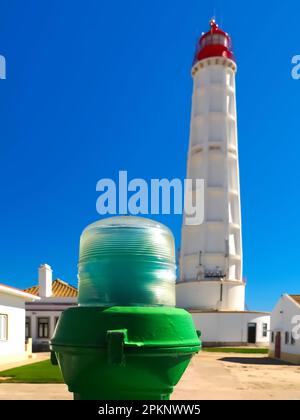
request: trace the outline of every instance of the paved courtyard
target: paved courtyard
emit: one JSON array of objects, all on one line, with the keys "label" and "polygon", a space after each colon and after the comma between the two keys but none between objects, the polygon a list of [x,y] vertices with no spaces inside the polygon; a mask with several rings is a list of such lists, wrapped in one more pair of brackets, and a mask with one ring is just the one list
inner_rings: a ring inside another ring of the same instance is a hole
[{"label": "paved courtyard", "polygon": [[[205,399],[289,399],[300,400],[300,366],[289,365],[269,359],[263,355],[249,355],[225,353],[209,353],[203,352],[196,356],[173,393],[172,399],[200,400]],[[72,395],[67,390],[66,386],[61,384],[8,384],[2,383],[0,387],[0,399],[43,399],[47,400],[72,399]]]}]

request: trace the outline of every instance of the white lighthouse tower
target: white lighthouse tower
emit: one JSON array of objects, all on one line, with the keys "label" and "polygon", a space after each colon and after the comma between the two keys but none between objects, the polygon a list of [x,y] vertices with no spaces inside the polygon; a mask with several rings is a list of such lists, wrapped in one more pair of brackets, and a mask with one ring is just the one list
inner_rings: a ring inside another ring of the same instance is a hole
[{"label": "white lighthouse tower", "polygon": [[[218,315],[232,313],[250,314],[245,311],[245,285],[242,274],[242,251],[240,193],[237,133],[235,78],[237,68],[229,35],[220,29],[214,20],[210,20],[210,30],[201,37],[197,47],[192,69],[193,83],[193,92],[191,122],[187,169],[187,179],[203,179],[205,183],[204,203],[205,207],[204,222],[199,225],[188,225],[183,219],[180,259],[180,277],[176,287],[177,305],[193,312],[194,320],[198,320],[200,330],[212,328],[216,331],[205,341],[238,343],[247,342],[247,331],[241,333],[241,329],[247,329],[247,325],[239,328],[239,336],[221,340],[217,325],[222,325],[221,321],[202,315],[214,313]],[[240,319],[235,318],[235,322],[244,322]]]}]

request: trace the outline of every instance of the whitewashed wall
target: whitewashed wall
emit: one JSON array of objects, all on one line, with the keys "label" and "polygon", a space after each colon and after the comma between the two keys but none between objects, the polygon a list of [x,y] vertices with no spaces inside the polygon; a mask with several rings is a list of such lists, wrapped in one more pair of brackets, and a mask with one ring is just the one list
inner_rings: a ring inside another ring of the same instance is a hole
[{"label": "whitewashed wall", "polygon": [[[223,310],[244,311],[245,294],[245,284],[241,284],[237,282],[226,282],[202,281],[204,280],[196,282],[180,282],[176,284],[176,302],[177,306],[187,309],[198,309],[205,310],[209,309],[216,310]],[[224,289],[221,291],[221,286]]]},{"label": "whitewashed wall", "polygon": [[[300,307],[287,295],[283,295],[278,302],[273,310],[271,314],[271,331],[277,332],[281,332],[281,352],[296,355],[300,355],[300,339],[296,340],[293,346],[289,337],[289,344],[285,344],[285,332],[289,332],[290,335],[295,324],[292,324],[292,320],[294,316],[300,316]],[[274,338],[274,343],[270,343],[270,350],[275,352],[275,336]],[[299,328],[298,331],[300,332]]]},{"label": "whitewashed wall", "polygon": [[[196,329],[201,331],[202,335],[200,339],[204,342],[235,343],[247,343],[248,329],[248,323],[257,323],[257,334],[256,338],[257,344],[269,344],[270,315],[247,312],[239,313],[235,312],[221,313],[203,313],[199,312],[197,313],[192,313],[192,315]],[[268,330],[267,337],[263,337],[263,325],[264,323],[268,324]]]},{"label": "whitewashed wall", "polygon": [[21,355],[19,356],[25,355],[25,303],[24,298],[17,297],[5,294],[0,293],[0,314],[8,315],[8,341],[0,341],[0,361],[1,363],[1,358],[9,356],[11,357]]}]

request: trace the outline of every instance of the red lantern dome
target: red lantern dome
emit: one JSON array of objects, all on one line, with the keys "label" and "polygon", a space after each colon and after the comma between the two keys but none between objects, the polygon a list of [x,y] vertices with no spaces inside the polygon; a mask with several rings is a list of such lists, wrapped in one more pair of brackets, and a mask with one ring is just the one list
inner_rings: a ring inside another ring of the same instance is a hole
[{"label": "red lantern dome", "polygon": [[213,18],[210,22],[211,29],[206,33],[202,35],[197,45],[196,51],[193,64],[195,64],[200,61],[212,57],[224,57],[235,61],[234,55],[233,55],[231,43],[231,39],[229,35],[219,28],[214,19]]}]

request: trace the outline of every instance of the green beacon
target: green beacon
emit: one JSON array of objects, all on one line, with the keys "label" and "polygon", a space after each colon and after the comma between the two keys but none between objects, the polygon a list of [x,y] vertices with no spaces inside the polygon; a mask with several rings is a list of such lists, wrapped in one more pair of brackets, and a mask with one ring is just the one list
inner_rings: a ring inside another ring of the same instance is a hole
[{"label": "green beacon", "polygon": [[105,219],[91,224],[83,231],[80,241],[80,254],[78,268],[79,291],[78,306],[63,311],[50,344],[53,360],[57,359],[65,382],[76,400],[168,400],[194,354],[200,350],[201,344],[190,314],[182,309],[175,308],[175,288],[176,272],[174,239],[170,230],[160,223],[144,218],[125,216]]}]

